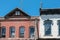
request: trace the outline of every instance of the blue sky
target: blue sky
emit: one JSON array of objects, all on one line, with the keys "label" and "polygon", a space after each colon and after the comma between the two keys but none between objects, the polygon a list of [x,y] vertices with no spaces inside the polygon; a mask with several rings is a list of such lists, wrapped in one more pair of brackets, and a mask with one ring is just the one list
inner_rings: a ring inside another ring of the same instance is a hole
[{"label": "blue sky", "polygon": [[[39,12],[40,14],[39,10],[40,6],[40,2],[42,1],[42,8],[60,8],[60,0],[4,0],[0,0],[0,17],[2,17],[9,13],[10,12],[17,7],[18,8],[20,8],[25,12],[31,16],[39,16]],[[22,1],[22,3],[20,2]]]},{"label": "blue sky", "polygon": [[42,0],[42,8],[60,8],[60,0]]},{"label": "blue sky", "polygon": [[[40,4],[40,0],[0,0],[0,17],[3,17],[14,9],[16,8],[20,8],[25,12],[31,16],[39,16],[39,12]],[[21,1],[22,1],[22,2],[21,3]]]}]

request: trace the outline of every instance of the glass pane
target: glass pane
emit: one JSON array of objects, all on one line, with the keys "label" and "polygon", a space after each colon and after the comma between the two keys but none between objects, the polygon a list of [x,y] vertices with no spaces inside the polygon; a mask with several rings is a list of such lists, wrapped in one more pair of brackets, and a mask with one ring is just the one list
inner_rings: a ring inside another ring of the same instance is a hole
[{"label": "glass pane", "polygon": [[60,24],[59,26],[59,36],[60,34]]},{"label": "glass pane", "polygon": [[60,34],[60,20],[58,20],[58,26],[59,30],[58,28],[59,32],[59,36]]},{"label": "glass pane", "polygon": [[24,37],[24,33],[25,29],[24,27],[20,27],[19,29],[20,37],[24,38],[22,37]]},{"label": "glass pane", "polygon": [[5,37],[6,33],[6,28],[4,27],[2,27],[2,37]]},{"label": "glass pane", "polygon": [[14,37],[15,35],[15,27],[11,27],[10,30],[10,37]]},{"label": "glass pane", "polygon": [[33,27],[31,27],[30,30],[30,38],[34,37],[35,28]]},{"label": "glass pane", "polygon": [[47,21],[46,20],[47,24],[46,22],[44,26],[45,26],[45,35],[51,35],[51,23]]},{"label": "glass pane", "polygon": [[20,15],[20,11],[17,11],[17,14]]},{"label": "glass pane", "polygon": [[20,11],[16,11],[15,15],[20,15]]},{"label": "glass pane", "polygon": [[24,33],[24,28],[22,26],[20,29],[20,33]]},{"label": "glass pane", "polygon": [[1,37],[1,26],[0,28],[0,39]]}]

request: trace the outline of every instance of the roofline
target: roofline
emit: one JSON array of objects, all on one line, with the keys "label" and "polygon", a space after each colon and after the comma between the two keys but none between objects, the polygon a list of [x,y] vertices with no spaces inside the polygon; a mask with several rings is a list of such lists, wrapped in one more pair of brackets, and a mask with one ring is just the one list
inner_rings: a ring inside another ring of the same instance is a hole
[{"label": "roofline", "polygon": [[16,9],[18,9],[22,12],[26,14],[30,17],[30,15],[29,15],[23,11],[19,8],[15,8],[13,9],[9,12],[4,16],[5,18],[8,14],[9,16],[9,13],[10,13]]},{"label": "roofline", "polygon": [[40,15],[51,15],[52,13],[52,15],[56,14],[60,14],[60,8],[45,8],[40,10]]},{"label": "roofline", "polygon": [[22,20],[22,21],[26,19],[30,19],[28,20],[34,19],[35,21],[36,17],[39,21],[39,16],[37,17],[33,16],[29,18],[10,18],[6,19],[5,17],[0,17],[0,21],[3,20],[16,20],[14,19],[18,20]]},{"label": "roofline", "polygon": [[39,8],[42,9],[60,9],[60,8]]}]

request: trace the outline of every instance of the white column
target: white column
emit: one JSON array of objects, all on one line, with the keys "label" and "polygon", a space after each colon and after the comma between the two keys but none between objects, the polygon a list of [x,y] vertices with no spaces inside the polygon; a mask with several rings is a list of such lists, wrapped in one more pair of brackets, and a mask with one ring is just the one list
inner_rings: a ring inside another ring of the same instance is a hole
[{"label": "white column", "polygon": [[39,26],[39,38],[44,38],[45,31],[44,30],[44,19],[43,21],[40,17]]},{"label": "white column", "polygon": [[52,38],[56,38],[58,34],[58,31],[57,20],[55,19],[52,20],[53,23],[52,28],[52,32],[51,30],[52,34]]}]

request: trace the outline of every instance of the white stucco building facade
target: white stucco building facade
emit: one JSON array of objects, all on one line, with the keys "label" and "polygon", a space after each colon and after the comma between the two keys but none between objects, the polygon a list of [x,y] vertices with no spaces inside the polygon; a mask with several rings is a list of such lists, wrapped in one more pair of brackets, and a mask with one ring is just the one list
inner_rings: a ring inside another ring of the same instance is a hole
[{"label": "white stucco building facade", "polygon": [[[43,10],[40,11],[40,16],[39,29],[39,38],[48,39],[54,38],[55,39],[59,39],[60,37],[60,10],[58,9],[46,9],[48,10],[45,9]],[[46,22],[45,23],[45,21],[46,21]],[[48,22],[47,23],[47,21],[48,21]],[[50,21],[51,21],[51,22],[50,23]],[[46,25],[45,26],[45,24],[46,24]],[[49,27],[49,25],[50,25],[50,26]],[[50,28],[50,29],[49,30],[49,28]]]}]

